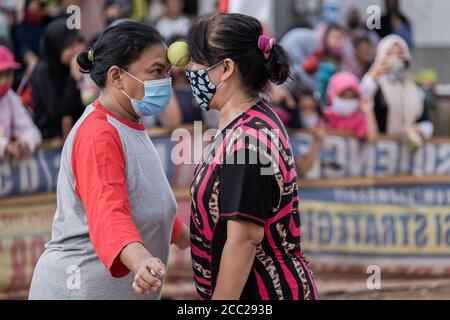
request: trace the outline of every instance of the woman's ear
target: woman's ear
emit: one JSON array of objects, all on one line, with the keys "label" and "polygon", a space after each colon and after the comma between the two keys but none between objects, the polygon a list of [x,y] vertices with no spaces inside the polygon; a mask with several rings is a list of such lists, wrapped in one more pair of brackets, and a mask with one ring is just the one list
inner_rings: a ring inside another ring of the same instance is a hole
[{"label": "woman's ear", "polygon": [[112,84],[116,89],[123,90],[123,84],[122,79],[123,79],[122,75],[123,73],[120,68],[116,66],[113,66],[108,70],[107,77],[108,82]]},{"label": "woman's ear", "polygon": [[223,82],[231,78],[234,73],[236,69],[236,65],[234,61],[228,58],[224,60],[223,65],[224,69],[224,73],[221,78],[221,82]]}]

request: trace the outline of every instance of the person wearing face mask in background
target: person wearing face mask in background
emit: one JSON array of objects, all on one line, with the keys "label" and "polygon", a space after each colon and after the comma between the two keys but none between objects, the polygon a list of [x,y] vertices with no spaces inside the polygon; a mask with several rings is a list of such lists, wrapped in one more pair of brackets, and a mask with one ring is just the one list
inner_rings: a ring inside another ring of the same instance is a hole
[{"label": "person wearing face mask in background", "polygon": [[320,151],[323,145],[326,132],[326,126],[323,120],[322,115],[320,102],[315,96],[314,92],[308,89],[298,90],[294,88],[292,94],[297,103],[296,115],[291,122],[290,126],[299,128],[313,135],[311,147],[309,151],[306,155],[296,156],[295,160],[299,174],[302,178],[306,177],[308,173],[312,168],[316,160],[320,156]]},{"label": "person wearing face mask in background", "polygon": [[[170,243],[176,243],[179,248],[186,248],[189,244],[189,233],[187,228],[176,215],[177,205],[157,152],[140,119],[144,116],[157,115],[165,109],[172,95],[171,79],[167,75],[170,69],[167,59],[167,48],[161,35],[153,27],[133,22],[124,22],[107,29],[92,48],[79,54],[78,61],[81,71],[90,74],[93,80],[101,89],[99,98],[87,108],[72,130],[63,147],[57,189],[57,208],[52,230],[52,237],[36,266],[29,295],[30,299],[65,299],[87,300],[98,299],[111,300],[160,299],[163,280],[165,275]],[[82,276],[79,288],[74,289],[67,285],[67,269],[77,265]]]},{"label": "person wearing face mask in background", "polygon": [[347,35],[345,29],[338,25],[329,25],[325,31],[322,42],[322,46],[316,50],[312,57],[306,59],[303,63],[303,67],[307,73],[314,74],[316,81],[316,88],[320,94],[321,102],[326,103],[326,92],[330,78],[341,69],[344,57],[347,41]]},{"label": "person wearing face mask in background", "polygon": [[353,134],[360,139],[374,144],[378,138],[378,130],[373,109],[373,100],[369,98],[362,98],[359,81],[355,75],[349,72],[340,72],[333,76],[330,82],[327,93],[328,98],[330,105],[324,112],[324,118],[328,129],[339,132]]},{"label": "person wearing face mask in background", "polygon": [[25,76],[31,76],[38,62],[40,54],[40,42],[44,34],[46,28],[52,19],[46,15],[43,1],[39,0],[26,0],[24,8],[24,18],[22,22],[13,28],[12,36],[15,49],[15,54],[21,62],[22,62],[26,65]]},{"label": "person wearing face mask in background", "polygon": [[313,92],[305,89],[305,90],[301,91],[297,106],[298,106],[299,116],[302,129],[309,130],[313,130],[317,128],[323,124],[320,102],[315,97]]},{"label": "person wearing face mask in background", "polygon": [[296,81],[294,81],[287,86],[288,90],[294,101],[295,107],[290,110],[290,120],[287,126],[293,129],[302,129],[307,130],[316,128],[318,125],[323,123],[321,105],[317,92],[304,87],[302,83],[296,79]]},{"label": "person wearing face mask in background", "polygon": [[41,143],[42,139],[40,132],[33,122],[25,107],[18,96],[11,90],[14,74],[14,70],[20,69],[20,64],[14,61],[13,53],[5,46],[0,46],[0,160],[9,154],[14,158],[19,160],[27,158],[33,153],[37,146]]},{"label": "person wearing face mask in background", "polygon": [[368,72],[374,61],[375,57],[376,49],[376,45],[373,44],[368,37],[359,37],[354,40],[353,44],[356,63],[353,73],[358,76],[359,79],[362,79],[364,75]]},{"label": "person wearing face mask in background", "polygon": [[424,95],[420,89],[410,78],[410,66],[412,61],[412,57],[407,43],[400,36],[394,35],[390,35],[383,39],[378,46],[376,59],[374,64],[370,70],[364,77],[361,84],[363,95],[373,98],[375,102],[374,110],[378,127],[380,132],[389,135],[404,136],[411,145],[413,150],[420,146],[424,140],[432,137],[434,130],[427,108],[425,108]]},{"label": "person wearing face mask in background", "polygon": [[70,73],[70,67],[77,54],[85,48],[85,43],[78,30],[68,30],[65,19],[61,18],[53,21],[46,30],[41,45],[41,58],[31,78],[32,106],[34,112],[33,116],[35,123],[39,128],[42,134],[44,139],[51,139],[59,137],[66,138],[73,125],[79,118],[84,111],[84,107],[81,100],[81,96],[75,80]]}]

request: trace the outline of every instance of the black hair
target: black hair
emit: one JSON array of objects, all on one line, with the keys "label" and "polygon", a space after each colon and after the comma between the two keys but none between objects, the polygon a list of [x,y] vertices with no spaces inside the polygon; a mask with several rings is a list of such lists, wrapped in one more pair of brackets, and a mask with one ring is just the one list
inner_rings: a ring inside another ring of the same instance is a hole
[{"label": "black hair", "polygon": [[46,61],[52,64],[57,65],[61,64],[60,60],[64,49],[69,47],[76,42],[85,42],[79,31],[75,29],[71,29],[67,28],[66,18],[59,18],[52,21],[47,27],[41,40],[40,47],[40,53],[41,59]]},{"label": "black hair", "polygon": [[262,92],[270,80],[278,85],[284,83],[290,76],[290,72],[291,62],[288,55],[280,45],[276,44],[273,47],[268,60],[266,60],[263,53],[258,47],[258,41],[263,32],[262,24],[256,19],[252,17],[240,14],[232,14],[217,13],[201,17],[195,20],[188,33],[187,37],[191,58],[195,62],[212,66],[227,58],[233,60],[241,74],[243,83],[252,95]]},{"label": "black hair", "polygon": [[367,36],[365,35],[361,35],[363,36],[356,37],[353,42],[354,49],[355,48],[356,48],[360,45],[365,43],[372,44],[372,43],[371,39]]},{"label": "black hair", "polygon": [[310,98],[314,100],[316,104],[316,109],[320,115],[322,115],[321,104],[320,99],[315,91],[314,91],[309,88],[299,88],[299,90],[291,93],[293,97],[297,104],[300,103],[301,100],[306,97]]},{"label": "black hair", "polygon": [[[140,23],[127,21],[108,28],[98,39],[93,47],[86,51],[79,54],[77,59],[81,72],[86,73],[90,73],[92,79],[100,88],[104,88],[106,83],[106,78],[108,70],[113,66],[117,66],[126,70],[134,62],[139,59],[143,52],[150,47],[156,44],[164,44],[164,40],[160,33],[153,27]],[[92,55],[88,54],[91,49]],[[89,59],[93,57],[92,61]]]},{"label": "black hair", "polygon": [[308,97],[312,99],[316,102],[316,109],[320,116],[322,116],[323,115],[321,102],[320,99],[319,95],[314,91],[308,88],[304,88],[300,93],[300,99],[305,98],[303,97]]}]

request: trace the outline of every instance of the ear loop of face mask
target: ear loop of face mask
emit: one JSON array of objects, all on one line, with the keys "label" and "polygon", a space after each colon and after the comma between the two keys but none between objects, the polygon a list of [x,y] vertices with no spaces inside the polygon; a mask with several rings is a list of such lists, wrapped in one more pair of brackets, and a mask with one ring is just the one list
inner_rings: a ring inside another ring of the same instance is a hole
[{"label": "ear loop of face mask", "polygon": [[[144,84],[144,82],[133,75],[125,70],[121,68],[121,71],[125,72],[125,73],[141,83]],[[121,88],[121,92],[125,95],[131,100],[134,99],[132,98],[122,89]]]},{"label": "ear loop of face mask", "polygon": [[[141,80],[135,76],[128,72],[122,68],[121,69],[121,70],[131,77],[139,82],[145,86],[145,82]],[[168,81],[169,77],[169,72],[166,73],[166,78],[164,78],[156,80],[152,80],[153,82],[157,82],[159,81],[163,82]],[[122,93],[126,95],[130,100],[132,99],[125,91],[121,89]]]},{"label": "ear loop of face mask", "polygon": [[[207,73],[211,70],[215,68],[221,64],[225,62],[225,60],[223,60],[214,65],[205,69],[205,70]],[[215,85],[217,91],[223,84],[223,82],[221,82],[217,85]],[[208,73],[208,78],[209,78],[211,82],[211,80],[209,76],[209,75]]]}]

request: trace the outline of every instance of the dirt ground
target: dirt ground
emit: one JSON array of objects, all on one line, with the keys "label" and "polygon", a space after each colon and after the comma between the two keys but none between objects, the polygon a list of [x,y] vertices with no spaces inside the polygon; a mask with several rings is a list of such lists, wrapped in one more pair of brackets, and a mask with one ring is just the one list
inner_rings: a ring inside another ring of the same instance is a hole
[{"label": "dirt ground", "polygon": [[324,300],[450,300],[450,278],[442,279],[437,278],[431,279],[381,279],[381,289],[369,290],[366,284],[366,279],[356,278],[341,278],[337,279],[329,278],[321,279],[317,279],[317,284],[320,298]]},{"label": "dirt ground", "polygon": [[[381,289],[377,290],[368,290],[365,278],[347,278],[342,276],[336,277],[325,277],[318,277],[316,282],[318,287],[319,297],[322,300],[450,300],[450,278],[416,279],[411,278],[407,279],[381,279]],[[166,284],[164,290],[163,298],[170,299],[174,298],[191,300],[196,298],[194,283],[181,281],[176,286],[171,284]]]}]

